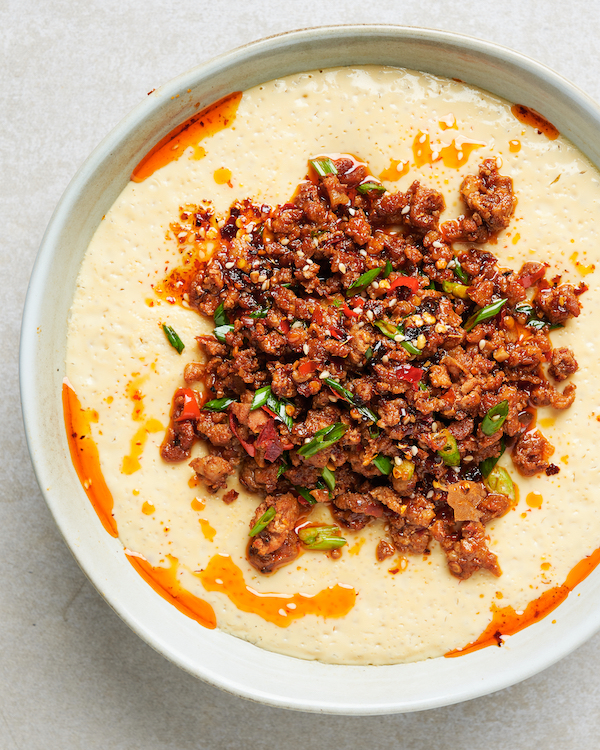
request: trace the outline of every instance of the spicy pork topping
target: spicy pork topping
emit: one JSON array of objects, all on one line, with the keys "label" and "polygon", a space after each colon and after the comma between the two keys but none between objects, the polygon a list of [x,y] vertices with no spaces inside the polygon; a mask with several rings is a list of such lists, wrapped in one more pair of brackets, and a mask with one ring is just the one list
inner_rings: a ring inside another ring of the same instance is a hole
[{"label": "spicy pork topping", "polygon": [[[501,268],[491,250],[480,246],[508,224],[516,206],[512,180],[498,173],[495,161],[488,159],[460,185],[466,213],[457,221],[438,224],[445,204],[442,194],[415,181],[406,192],[390,193],[353,157],[312,159],[309,174],[290,202],[274,208],[245,201],[234,204],[219,230],[218,248],[187,286],[189,305],[215,321],[214,334],[196,338],[204,360],[185,367],[186,388],[177,389],[161,454],[166,461],[188,460],[195,440],[207,441],[209,453],[190,464],[211,493],[222,489],[236,470],[243,485],[262,498],[250,523],[249,561],[264,574],[295,558],[301,548],[335,550],[345,543],[342,535],[382,518],[387,536],[378,546],[378,559],[385,559],[393,548],[403,554],[428,554],[435,539],[447,556],[450,573],[464,580],[481,568],[500,576],[498,560],[488,547],[485,524],[506,512],[516,498],[509,472],[495,465],[507,446],[511,446],[514,465],[526,477],[548,469],[553,448],[540,432],[530,430],[537,405],[567,409],[576,397],[573,383],[560,393],[546,376],[561,382],[578,369],[573,353],[566,347],[553,350],[548,331],[580,313],[579,288],[546,279],[546,265],[529,262],[518,272]],[[327,503],[338,526],[310,525],[310,509],[318,503]],[[479,243],[455,253],[452,241]],[[201,381],[209,399],[190,386]]]}]

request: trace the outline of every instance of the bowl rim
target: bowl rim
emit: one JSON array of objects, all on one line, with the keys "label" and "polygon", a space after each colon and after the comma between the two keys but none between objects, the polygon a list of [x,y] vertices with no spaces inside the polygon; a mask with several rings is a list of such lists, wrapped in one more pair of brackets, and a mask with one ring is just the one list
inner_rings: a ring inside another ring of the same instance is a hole
[{"label": "bowl rim", "polygon": [[[37,480],[45,500],[69,548],[91,582],[117,613],[145,642],[184,670],[229,693],[276,707],[344,715],[375,715],[421,710],[448,705],[494,692],[534,675],[570,653],[600,629],[600,614],[596,612],[572,623],[567,636],[555,642],[552,651],[537,649],[528,659],[512,660],[510,670],[496,668],[495,659],[481,651],[478,658],[488,670],[480,679],[455,685],[452,691],[441,689],[429,695],[399,701],[375,697],[369,702],[344,702],[332,697],[296,696],[260,689],[255,685],[198,665],[191,665],[184,650],[171,644],[117,596],[102,572],[91,565],[72,526],[63,502],[60,487],[55,487],[44,443],[44,426],[40,417],[40,401],[23,395],[34,393],[35,373],[43,364],[39,350],[38,327],[44,319],[43,301],[47,278],[60,248],[61,238],[78,198],[94,179],[99,167],[110,158],[111,152],[152,115],[156,115],[179,92],[209,79],[224,68],[232,69],[256,57],[272,55],[283,48],[298,47],[321,40],[351,41],[359,37],[394,38],[399,42],[416,40],[481,57],[525,72],[568,100],[582,117],[600,124],[600,107],[579,88],[546,66],[518,52],[494,43],[457,33],[419,27],[387,24],[350,24],[305,28],[273,35],[231,50],[201,64],[167,82],[142,101],[113,128],[79,168],[60,199],[42,239],[30,278],[23,314],[19,357],[21,401],[26,438]],[[335,673],[370,684],[373,670],[390,670],[408,676],[418,669],[435,673],[441,667],[429,668],[440,658],[411,664],[363,667],[328,665],[276,655],[280,663],[301,662],[316,674]],[[600,154],[594,144],[571,138],[598,167]],[[263,650],[235,638],[245,659],[249,648],[264,654]],[[569,138],[568,126],[560,130]],[[109,541],[111,553],[118,549]],[[116,540],[122,553],[122,544]]]}]

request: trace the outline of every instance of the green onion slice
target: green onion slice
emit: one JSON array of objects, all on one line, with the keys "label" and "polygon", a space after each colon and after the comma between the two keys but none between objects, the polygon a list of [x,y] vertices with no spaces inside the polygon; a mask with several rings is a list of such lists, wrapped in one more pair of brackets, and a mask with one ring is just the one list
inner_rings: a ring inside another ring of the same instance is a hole
[{"label": "green onion slice", "polygon": [[508,415],[509,409],[508,400],[503,400],[490,409],[485,416],[481,424],[481,429],[485,435],[490,436],[496,433],[503,425]]},{"label": "green onion slice", "polygon": [[255,319],[266,318],[267,315],[269,310],[267,308],[263,308],[251,312],[250,314],[249,312],[249,317]]},{"label": "green onion slice", "polygon": [[276,510],[274,506],[272,506],[267,509],[252,528],[249,533],[249,537],[254,537],[266,528],[276,515]]},{"label": "green onion slice", "polygon": [[467,293],[468,287],[465,285],[460,283],[444,280],[442,284],[443,291],[447,294],[450,294],[456,297],[463,299],[467,299]]},{"label": "green onion slice", "polygon": [[333,492],[336,484],[335,473],[326,467],[322,468],[322,478],[330,492]]},{"label": "green onion slice", "polygon": [[471,316],[464,325],[464,330],[468,332],[476,325],[484,321],[497,315],[508,300],[506,299],[499,299],[494,302],[484,307],[479,311]]},{"label": "green onion slice", "polygon": [[503,437],[500,442],[501,451],[497,457],[490,457],[482,461],[479,466],[480,471],[485,480],[494,468],[502,455],[505,451],[505,443]]},{"label": "green onion slice", "polygon": [[343,546],[348,542],[340,535],[340,529],[335,526],[307,526],[298,530],[298,536],[303,543],[308,549],[319,550],[329,550],[339,548]]},{"label": "green onion slice", "polygon": [[323,177],[329,174],[338,174],[338,170],[332,160],[328,157],[318,157],[320,158],[311,159],[310,163],[315,170],[319,176]]},{"label": "green onion slice", "polygon": [[486,482],[489,489],[494,492],[507,496],[511,501],[515,501],[516,497],[514,484],[508,472],[504,468],[495,466],[487,477]]},{"label": "green onion slice", "polygon": [[340,395],[353,406],[357,409],[362,416],[373,422],[377,422],[379,417],[370,409],[368,407],[359,405],[356,402],[353,394],[336,381],[331,378],[326,378],[325,383],[331,387],[334,391]]},{"label": "green onion slice", "polygon": [[180,354],[181,354],[185,347],[185,346],[176,332],[172,327],[165,324],[163,324],[162,327],[170,345]]},{"label": "green onion slice", "polygon": [[442,458],[443,462],[448,466],[458,466],[460,463],[460,455],[455,437],[446,429],[440,431],[446,440],[446,444],[438,451],[438,455]]},{"label": "green onion slice", "polygon": [[288,459],[289,455],[287,451],[282,455],[282,463],[279,465],[277,473],[277,480],[281,477],[290,466]]},{"label": "green onion slice", "polygon": [[226,343],[226,334],[234,331],[234,325],[230,324],[226,324],[216,327],[213,332],[213,333],[219,342]]},{"label": "green onion slice", "polygon": [[229,324],[229,319],[227,314],[224,309],[224,304],[222,301],[217,307],[213,315],[215,324],[217,327]]},{"label": "green onion slice", "polygon": [[305,457],[310,457],[322,450],[329,447],[341,439],[345,433],[349,428],[349,425],[339,422],[318,431],[310,442],[305,444],[298,449],[297,453]]},{"label": "green onion slice", "polygon": [[416,355],[422,354],[421,353],[421,351],[414,345],[409,341],[405,340],[400,342],[401,346],[407,351],[411,354]]},{"label": "green onion slice", "polygon": [[268,399],[271,394],[271,386],[267,385],[256,390],[250,407],[251,411],[261,407],[267,404]]},{"label": "green onion slice", "polygon": [[365,194],[372,192],[380,193],[387,192],[387,190],[381,183],[371,182],[366,182],[359,184],[356,188],[358,193]]},{"label": "green onion slice", "polygon": [[391,273],[393,269],[392,263],[388,260],[386,260],[386,263],[384,269],[383,278],[388,278]]},{"label": "green onion slice", "polygon": [[204,410],[217,412],[221,412],[226,410],[231,404],[235,403],[235,399],[226,397],[221,398],[213,400],[206,402],[202,408]]},{"label": "green onion slice", "polygon": [[303,487],[299,486],[293,485],[296,492],[304,498],[308,503],[312,505],[316,504],[315,498],[310,494],[309,490]]},{"label": "green onion slice", "polygon": [[357,280],[352,283],[346,291],[346,296],[351,297],[361,292],[371,284],[384,269],[380,267],[371,269],[360,276]]},{"label": "green onion slice", "polygon": [[379,454],[372,459],[373,466],[374,464],[382,474],[389,475],[392,471],[394,463],[393,460],[386,456],[381,454]]},{"label": "green onion slice", "polygon": [[286,407],[292,403],[287,399],[278,399],[272,393],[271,386],[267,385],[256,390],[250,408],[251,411],[264,406],[268,407],[287,427],[290,431],[293,427],[293,419],[287,412]]},{"label": "green onion slice", "polygon": [[370,346],[369,346],[365,353],[365,359],[368,363],[373,356],[373,348]]},{"label": "green onion slice", "polygon": [[394,339],[395,335],[401,334],[401,329],[390,321],[382,320],[373,321],[373,325],[379,329],[387,338]]},{"label": "green onion slice", "polygon": [[458,260],[455,259],[455,265],[453,270],[455,274],[464,285],[469,285],[469,277],[463,269]]}]

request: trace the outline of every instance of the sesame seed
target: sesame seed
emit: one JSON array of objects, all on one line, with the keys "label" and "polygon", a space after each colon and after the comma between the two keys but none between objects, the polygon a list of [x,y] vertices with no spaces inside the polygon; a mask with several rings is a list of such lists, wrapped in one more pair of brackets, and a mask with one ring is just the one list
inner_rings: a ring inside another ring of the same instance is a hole
[{"label": "sesame seed", "polygon": [[437,248],[441,248],[443,247],[443,243],[441,241],[437,240],[435,240],[432,244],[433,247]]},{"label": "sesame seed", "polygon": [[404,336],[400,334],[396,334],[394,337],[394,342],[395,340],[398,344],[399,343],[404,340],[405,337]]},{"label": "sesame seed", "polygon": [[367,251],[363,249],[362,248],[359,252],[361,256],[366,257],[367,257]]},{"label": "sesame seed", "polygon": [[486,347],[486,345],[487,343],[485,339],[481,339],[479,343],[479,348],[482,352]]},{"label": "sesame seed", "polygon": [[286,246],[289,244],[289,240],[288,238],[284,238],[280,240],[280,244]]},{"label": "sesame seed", "polygon": [[302,258],[303,256],[304,258],[304,253],[300,248],[297,252],[298,257]]},{"label": "sesame seed", "polygon": [[436,161],[435,160],[439,157],[439,151],[432,151],[432,160]]},{"label": "sesame seed", "polygon": [[426,339],[424,335],[425,334],[420,334],[416,341],[416,345],[418,349],[422,349],[425,348],[426,344]]},{"label": "sesame seed", "polygon": [[498,156],[496,158],[496,165],[499,170],[502,167],[503,163],[502,157]]},{"label": "sesame seed", "polygon": [[309,348],[308,344],[304,344],[303,347],[303,351],[305,355],[308,355],[309,353]]},{"label": "sesame seed", "polygon": [[400,457],[399,456],[395,456],[394,458],[394,462],[397,466],[401,465],[402,461]]},{"label": "sesame seed", "polygon": [[177,235],[178,239],[181,239],[187,237],[187,231],[182,231]]},{"label": "sesame seed", "polygon": [[304,443],[306,444],[310,442],[312,438],[308,437],[304,439]]},{"label": "sesame seed", "polygon": [[453,259],[448,262],[447,267],[448,269],[452,269],[456,267],[456,261],[457,260]]},{"label": "sesame seed", "polygon": [[361,321],[357,324],[359,328],[363,328],[365,324],[364,321]]},{"label": "sesame seed", "polygon": [[270,282],[271,281],[267,280],[266,281],[265,280],[261,286],[261,290],[263,291],[266,291],[270,286]]},{"label": "sesame seed", "polygon": [[232,261],[225,263],[225,267],[226,269],[230,269],[234,267],[234,262]]},{"label": "sesame seed", "polygon": [[368,319],[371,321],[375,320],[374,319],[374,314],[372,310],[368,310],[366,314]]},{"label": "sesame seed", "polygon": [[438,431],[438,426],[437,422],[434,421],[431,426],[432,430],[434,433]]},{"label": "sesame seed", "polygon": [[426,498],[426,499],[430,499],[434,496],[434,492],[435,491],[431,490],[427,493]]},{"label": "sesame seed", "polygon": [[435,327],[435,331],[440,334],[444,334],[447,330],[447,326],[445,324],[441,323],[437,323]]},{"label": "sesame seed", "polygon": [[462,150],[459,150],[457,154],[458,160],[462,160],[464,156],[464,154]]},{"label": "sesame seed", "polygon": [[260,274],[258,278],[258,282],[263,283],[265,280],[266,282],[267,276],[264,274]]},{"label": "sesame seed", "polygon": [[373,289],[378,289],[379,287],[379,282],[375,281],[373,281],[371,285]]},{"label": "sesame seed", "polygon": [[473,457],[472,455],[468,455],[463,458],[464,463],[465,462],[469,462],[473,461]]},{"label": "sesame seed", "polygon": [[297,320],[298,321],[294,321],[291,326],[292,329],[302,328],[303,327],[303,323],[302,322]]},{"label": "sesame seed", "polygon": [[455,473],[459,473],[460,471],[460,466],[454,466],[452,468]]},{"label": "sesame seed", "polygon": [[302,268],[302,271],[305,272],[309,270],[310,268],[310,264],[306,263]]},{"label": "sesame seed", "polygon": [[408,205],[404,207],[403,207],[401,211],[401,214],[404,215],[408,214],[410,211],[410,206]]},{"label": "sesame seed", "polygon": [[331,375],[329,371],[325,370],[320,373],[319,378],[323,380],[327,378],[331,377]]},{"label": "sesame seed", "polygon": [[358,306],[354,308],[353,307],[353,312],[357,314],[360,314],[362,312],[362,308]]},{"label": "sesame seed", "polygon": [[354,216],[356,212],[356,209],[352,208],[354,207],[349,207],[348,209],[348,213],[352,216]]},{"label": "sesame seed", "polygon": [[416,446],[412,446],[411,449],[411,453],[414,457],[415,456],[418,454],[418,447]]},{"label": "sesame seed", "polygon": [[383,363],[387,364],[389,361],[389,355],[385,354],[386,355],[383,355],[381,359]]},{"label": "sesame seed", "polygon": [[419,139],[419,143],[425,143],[427,136],[426,134],[422,134]]},{"label": "sesame seed", "polygon": [[338,266],[340,273],[345,274],[347,269],[346,270],[346,266],[344,263],[340,263]]},{"label": "sesame seed", "polygon": [[398,302],[398,301],[395,297],[388,302],[388,306],[390,309],[394,307],[395,307]]}]

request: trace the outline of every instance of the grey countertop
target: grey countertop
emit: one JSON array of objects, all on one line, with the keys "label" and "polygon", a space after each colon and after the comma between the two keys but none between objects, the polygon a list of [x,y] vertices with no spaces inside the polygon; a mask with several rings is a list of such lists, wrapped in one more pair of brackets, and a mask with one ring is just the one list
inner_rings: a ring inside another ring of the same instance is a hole
[{"label": "grey countertop", "polygon": [[0,557],[4,571],[0,581],[0,747],[4,750],[70,750],[74,748],[113,750],[272,748],[413,748],[482,750],[543,748],[597,748],[600,729],[600,634],[549,670],[502,692],[456,706],[415,714],[368,718],[346,718],[293,713],[244,701],[195,680],[149,648],[114,614],[81,572],[61,538],[38,489],[28,455],[19,411],[18,340],[22,307],[35,254],[52,211],[73,174],[100,139],[152,89],[180,73],[224,51],[271,34],[302,27],[344,23],[395,23],[452,30],[494,41],[545,62],[600,101],[600,82],[597,43],[600,33],[600,6],[583,0],[535,2],[386,0],[363,4],[346,0],[305,0],[297,6],[272,0],[216,0],[210,4],[161,0],[76,0],[44,3],[34,0],[0,1],[0,96],[0,235],[3,313],[0,317],[0,379],[4,393],[0,405]]}]

